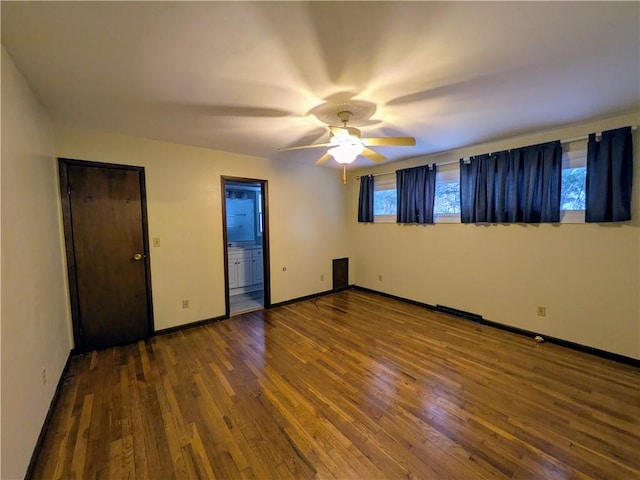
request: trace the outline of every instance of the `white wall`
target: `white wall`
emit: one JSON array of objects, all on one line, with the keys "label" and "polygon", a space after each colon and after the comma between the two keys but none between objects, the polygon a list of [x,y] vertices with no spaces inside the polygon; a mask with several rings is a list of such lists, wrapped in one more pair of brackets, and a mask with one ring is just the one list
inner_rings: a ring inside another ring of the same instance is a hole
[{"label": "white wall", "polygon": [[[640,133],[634,131],[634,185],[632,221],[621,224],[604,225],[596,224],[489,225],[437,224],[433,226],[402,226],[394,224],[358,224],[356,211],[359,182],[353,177],[369,173],[393,171],[399,168],[457,160],[462,157],[559,139],[568,139],[608,129],[640,124],[640,113],[623,116],[490,144],[474,146],[446,153],[354,172],[350,174],[352,227],[352,254],[356,285],[434,305],[439,304],[479,314],[489,320],[555,337],[634,358],[640,359]],[[546,317],[537,317],[536,306],[546,306]]]},{"label": "white wall", "polygon": [[[351,256],[351,283],[428,303],[445,305],[478,313],[490,320],[538,332],[640,359],[640,178],[638,132],[635,145],[634,221],[620,225],[511,225],[483,226],[452,224],[431,226],[361,225],[356,222],[358,184],[353,175],[457,159],[463,156],[569,137],[640,122],[638,114],[543,133],[351,173],[348,186],[342,185],[341,171],[269,160],[138,138],[60,127],[55,128],[55,148],[50,122],[3,48],[2,53],[2,270],[1,274],[2,452],[1,478],[19,478],[23,476],[71,345],[70,327],[55,156],[145,167],[150,237],[160,237],[162,246],[150,250],[156,330],[224,315],[224,281],[220,175],[269,180],[272,302],[278,302],[331,289],[331,259]],[[535,315],[537,304],[548,308],[544,318]],[[41,385],[41,368],[47,368],[48,383]],[[190,299],[190,309],[181,309],[182,299]]]},{"label": "white wall", "polygon": [[[160,237],[160,247],[150,249],[154,313],[156,330],[219,316],[225,314],[221,190],[220,175],[268,180],[272,302],[279,302],[331,289],[332,259],[348,256],[349,189],[341,183],[341,171],[291,163],[277,163],[264,159],[145,139],[60,127],[56,127],[57,156],[67,158],[141,166],[145,167],[147,192],[149,237]],[[190,299],[190,308],[182,309],[182,299]]]},{"label": "white wall", "polygon": [[[2,52],[2,66],[1,227],[1,362],[2,366],[1,389],[1,479],[23,478],[71,346],[63,248],[60,230],[60,207],[51,123],[3,47]],[[41,372],[44,367],[47,373],[47,382],[41,385]]]},{"label": "white wall", "polygon": [[[150,237],[160,237],[161,247],[150,249],[155,326],[157,330],[224,315],[224,281],[220,175],[268,179],[269,195],[272,303],[279,302],[331,289],[332,259],[348,255],[349,190],[342,184],[341,171],[289,163],[280,164],[263,159],[138,138],[59,127],[54,132],[50,121],[3,47],[2,52],[2,274],[2,336],[1,347],[2,373],[2,461],[1,478],[23,478],[72,342],[56,157],[145,166]],[[47,384],[41,385],[41,369],[47,368]],[[190,299],[190,309],[182,309],[182,299]]]}]

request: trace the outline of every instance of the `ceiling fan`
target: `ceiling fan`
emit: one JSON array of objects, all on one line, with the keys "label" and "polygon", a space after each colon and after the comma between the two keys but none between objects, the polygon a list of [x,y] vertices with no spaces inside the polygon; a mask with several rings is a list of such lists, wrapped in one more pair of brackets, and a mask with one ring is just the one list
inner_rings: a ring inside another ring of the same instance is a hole
[{"label": "ceiling fan", "polygon": [[333,157],[336,161],[344,166],[351,163],[360,155],[374,162],[381,162],[387,158],[367,147],[374,146],[414,146],[416,142],[414,137],[374,137],[362,138],[360,130],[356,128],[347,126],[347,124],[354,114],[348,110],[342,110],[337,113],[337,117],[343,122],[343,126],[329,126],[330,133],[329,142],[325,143],[297,146],[279,149],[279,151],[285,151],[310,148],[325,147],[329,147],[326,153],[319,158],[314,165],[319,165],[325,163]]}]

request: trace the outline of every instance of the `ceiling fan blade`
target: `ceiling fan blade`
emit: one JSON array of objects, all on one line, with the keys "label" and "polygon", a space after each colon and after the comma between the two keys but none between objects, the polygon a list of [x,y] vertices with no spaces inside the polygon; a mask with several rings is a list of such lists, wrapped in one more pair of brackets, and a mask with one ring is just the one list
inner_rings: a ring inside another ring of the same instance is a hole
[{"label": "ceiling fan blade", "polygon": [[378,137],[376,138],[362,138],[362,141],[365,146],[415,146],[416,142],[415,137]]},{"label": "ceiling fan blade", "polygon": [[365,147],[362,152],[361,155],[375,162],[380,162],[385,161],[386,157],[370,149]]},{"label": "ceiling fan blade", "polygon": [[311,148],[320,147],[325,147],[330,145],[332,144],[327,143],[323,143],[321,144],[315,144],[307,145],[297,146],[282,148],[278,149],[278,151],[287,151],[294,150]]},{"label": "ceiling fan blade", "polygon": [[320,165],[327,162],[328,161],[333,158],[329,153],[325,153],[324,155],[317,160],[314,164],[315,165]]}]

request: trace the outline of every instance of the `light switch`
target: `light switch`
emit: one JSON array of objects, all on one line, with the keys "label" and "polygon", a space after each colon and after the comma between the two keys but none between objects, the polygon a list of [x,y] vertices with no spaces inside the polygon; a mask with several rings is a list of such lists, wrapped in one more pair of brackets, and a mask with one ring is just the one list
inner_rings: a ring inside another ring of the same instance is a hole
[{"label": "light switch", "polygon": [[160,238],[158,237],[154,237],[153,240],[153,247],[159,247],[160,245]]}]

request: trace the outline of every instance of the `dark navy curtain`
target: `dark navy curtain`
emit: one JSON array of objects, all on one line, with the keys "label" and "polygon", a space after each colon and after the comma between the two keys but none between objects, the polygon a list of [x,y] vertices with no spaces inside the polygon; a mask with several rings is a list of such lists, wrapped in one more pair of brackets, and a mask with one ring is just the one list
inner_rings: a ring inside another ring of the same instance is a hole
[{"label": "dark navy curtain", "polygon": [[360,177],[360,185],[358,207],[358,222],[365,223],[370,223],[374,222],[374,175],[366,175]]},{"label": "dark navy curtain", "polygon": [[462,223],[527,223],[560,222],[560,196],[562,149],[560,140],[538,145],[472,157],[469,163],[460,160],[460,179],[461,219]]},{"label": "dark navy curtain", "polygon": [[511,170],[509,163],[508,151],[471,157],[469,163],[464,163],[461,159],[460,168],[460,181],[461,217],[462,223],[499,222],[509,222],[507,215],[507,192],[516,192],[514,187],[507,184],[510,177],[507,175]]},{"label": "dark navy curtain", "polygon": [[428,165],[406,169],[396,171],[397,199],[397,223],[430,224],[434,224],[434,216],[433,212],[434,208],[436,176],[437,169],[434,163],[430,168]]},{"label": "dark navy curtain", "polygon": [[600,141],[596,141],[596,134],[590,134],[588,140],[586,187],[586,201],[585,222],[615,222],[631,220],[631,206],[633,155],[631,126],[618,129],[603,132]]},{"label": "dark navy curtain", "polygon": [[509,152],[513,155],[513,163],[519,166],[522,170],[523,179],[522,188],[522,223],[556,223],[560,221],[560,208],[562,149],[560,141],[555,141],[544,144],[516,149]]}]

